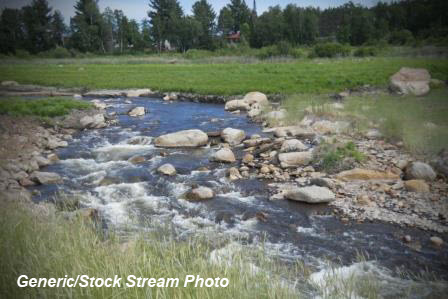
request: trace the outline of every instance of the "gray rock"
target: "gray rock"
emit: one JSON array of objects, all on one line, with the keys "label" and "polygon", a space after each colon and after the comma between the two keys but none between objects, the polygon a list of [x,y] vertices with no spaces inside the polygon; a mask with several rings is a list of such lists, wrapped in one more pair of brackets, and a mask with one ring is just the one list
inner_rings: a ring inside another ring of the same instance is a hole
[{"label": "gray rock", "polygon": [[53,184],[62,183],[62,179],[57,173],[47,172],[42,172],[36,171],[31,174],[30,179],[40,184]]},{"label": "gray rock", "polygon": [[156,147],[165,147],[169,148],[184,147],[198,147],[206,145],[208,141],[208,135],[204,132],[200,130],[194,129],[192,130],[186,130],[168,134],[157,137],[154,142]]},{"label": "gray rock", "polygon": [[144,107],[136,107],[132,109],[128,112],[128,115],[132,117],[136,117],[145,115],[146,112]]},{"label": "gray rock", "polygon": [[398,92],[402,94],[412,94],[418,96],[422,96],[427,94],[430,90],[429,84],[431,79],[429,72],[425,69],[419,69],[403,67],[400,71],[393,75],[390,79],[390,88],[394,91]]},{"label": "gray rock", "polygon": [[85,116],[80,119],[80,123],[82,128],[88,128],[97,129],[106,127],[107,125],[103,114],[97,114],[93,116]]},{"label": "gray rock", "polygon": [[428,181],[432,181],[436,178],[436,174],[430,165],[427,164],[422,162],[414,162],[412,163],[406,167],[405,173],[406,179],[410,180],[413,179],[419,179]]},{"label": "gray rock", "polygon": [[160,173],[165,175],[172,176],[176,174],[176,170],[174,166],[170,164],[165,164],[161,166],[156,170]]},{"label": "gray rock", "polygon": [[282,168],[287,168],[291,167],[304,166],[308,165],[311,161],[312,159],[312,154],[311,150],[306,152],[298,152],[282,153],[278,155],[279,160]]},{"label": "gray rock", "polygon": [[250,110],[250,106],[248,102],[244,100],[229,100],[231,101],[227,101],[225,105],[225,110],[228,111],[232,111],[241,110],[246,111]]},{"label": "gray rock", "polygon": [[226,148],[224,148],[219,150],[212,156],[212,160],[214,161],[228,163],[232,163],[236,161],[234,154],[231,149]]},{"label": "gray rock", "polygon": [[313,186],[309,186],[307,187],[299,188],[287,191],[285,195],[285,198],[292,200],[309,203],[327,203],[333,201],[335,198],[335,194],[327,188],[323,187]]},{"label": "gray rock", "polygon": [[211,199],[214,197],[214,193],[213,190],[207,187],[196,187],[198,188],[194,188],[186,194],[186,199],[192,201],[197,201]]},{"label": "gray rock", "polygon": [[292,139],[288,140],[285,140],[282,144],[280,151],[284,153],[286,152],[290,152],[303,151],[307,150],[307,148],[300,140],[296,139]]},{"label": "gray rock", "polygon": [[149,89],[131,89],[133,90],[129,90],[125,91],[126,98],[127,97],[137,97],[150,96],[151,94],[151,90]]},{"label": "gray rock", "polygon": [[244,131],[242,130],[231,128],[225,128],[221,133],[221,138],[226,142],[233,146],[236,145],[240,144],[245,138],[246,136]]}]

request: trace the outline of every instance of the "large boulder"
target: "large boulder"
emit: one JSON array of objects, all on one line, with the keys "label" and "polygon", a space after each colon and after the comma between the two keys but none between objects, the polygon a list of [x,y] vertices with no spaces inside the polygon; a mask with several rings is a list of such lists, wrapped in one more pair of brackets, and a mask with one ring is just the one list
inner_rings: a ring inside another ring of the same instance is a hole
[{"label": "large boulder", "polygon": [[258,104],[261,106],[268,105],[269,103],[268,99],[266,95],[260,92],[250,92],[246,94],[243,100],[247,102],[251,106],[257,103]]},{"label": "large boulder", "polygon": [[164,175],[172,176],[176,174],[176,170],[174,166],[170,164],[165,164],[161,166],[156,170],[160,173]]},{"label": "large boulder", "polygon": [[186,194],[186,199],[192,201],[199,201],[204,200],[211,199],[214,197],[214,193],[213,190],[207,187],[196,187],[198,188],[194,188]]},{"label": "large boulder", "polygon": [[88,128],[97,129],[106,127],[107,125],[103,114],[97,114],[93,116],[85,116],[80,119],[80,123],[82,128]]},{"label": "large boulder", "polygon": [[230,128],[225,128],[221,133],[221,138],[226,142],[233,146],[236,145],[240,144],[245,138],[246,136],[244,131],[242,130]]},{"label": "large boulder", "polygon": [[225,148],[223,148],[214,153],[211,160],[218,162],[231,163],[235,162],[236,160],[234,154],[231,149]]},{"label": "large boulder", "polygon": [[344,171],[336,175],[337,178],[341,180],[351,181],[362,180],[398,180],[400,177],[396,174],[389,172],[383,172],[374,170],[355,168],[355,169]]},{"label": "large boulder", "polygon": [[128,112],[128,115],[132,117],[136,117],[145,115],[146,112],[144,107],[136,107],[132,109]]},{"label": "large boulder", "polygon": [[291,200],[309,203],[327,203],[333,201],[335,198],[335,194],[326,187],[312,186],[307,187],[299,188],[288,190],[284,195],[285,198]]},{"label": "large boulder", "polygon": [[312,158],[312,153],[311,151],[308,151],[304,152],[298,152],[282,153],[278,155],[279,160],[282,168],[287,168],[291,167],[304,166],[308,165],[311,162]]},{"label": "large boulder", "polygon": [[62,183],[62,179],[57,173],[47,172],[43,172],[35,171],[30,175],[30,179],[40,184],[53,184]]},{"label": "large boulder", "polygon": [[170,148],[181,147],[198,147],[206,145],[208,141],[208,135],[204,132],[200,130],[194,129],[192,130],[186,130],[168,134],[157,137],[154,142],[156,147],[166,147]]},{"label": "large boulder", "polygon": [[436,174],[430,165],[427,164],[422,162],[413,162],[406,167],[405,175],[406,179],[410,180],[413,179],[417,179],[429,181],[433,181],[436,177]]},{"label": "large boulder", "polygon": [[248,111],[250,108],[250,106],[248,102],[244,100],[229,100],[231,101],[227,101],[225,105],[225,110],[228,111],[232,111],[241,110]]},{"label": "large boulder", "polygon": [[127,90],[125,93],[126,97],[137,97],[150,96],[151,94],[151,90],[149,89],[133,89],[131,90]]},{"label": "large boulder", "polygon": [[393,75],[390,79],[390,88],[394,91],[404,94],[412,94],[418,96],[422,96],[427,94],[430,90],[429,84],[431,79],[429,72],[425,69],[421,69],[402,67],[400,71]]},{"label": "large boulder", "polygon": [[307,150],[307,148],[300,140],[296,139],[288,139],[290,140],[285,140],[282,144],[280,151],[285,153],[286,152],[290,152],[303,151]]}]

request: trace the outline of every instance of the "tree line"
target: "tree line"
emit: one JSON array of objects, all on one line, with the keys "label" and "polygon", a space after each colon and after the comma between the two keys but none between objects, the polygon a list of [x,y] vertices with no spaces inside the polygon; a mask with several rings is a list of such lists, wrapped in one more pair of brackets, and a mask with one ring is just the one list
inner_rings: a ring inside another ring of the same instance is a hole
[{"label": "tree line", "polygon": [[259,16],[256,11],[256,0],[251,8],[242,0],[232,0],[216,14],[208,0],[199,0],[193,4],[191,15],[186,14],[178,0],[148,0],[148,17],[140,22],[134,19],[130,19],[120,10],[107,8],[101,12],[98,5],[98,0],[78,0],[74,7],[75,13],[67,27],[60,11],[53,11],[46,0],[33,0],[30,4],[20,9],[4,8],[0,16],[0,53],[13,54],[20,49],[35,54],[57,48],[73,49],[81,52],[104,53],[127,53],[131,51],[160,51],[172,49],[183,51],[194,49],[214,50],[228,45],[227,37],[231,34],[240,33],[240,43],[255,48],[259,48],[286,42],[294,46],[310,45],[323,41],[335,41],[356,46],[381,42],[396,44],[409,44],[416,40],[434,40],[447,42],[448,30],[448,0],[408,0],[389,2],[378,2],[374,7],[367,7],[349,2],[340,6],[323,9],[311,7],[300,7],[295,4],[290,4],[283,8],[279,6],[270,7]]}]

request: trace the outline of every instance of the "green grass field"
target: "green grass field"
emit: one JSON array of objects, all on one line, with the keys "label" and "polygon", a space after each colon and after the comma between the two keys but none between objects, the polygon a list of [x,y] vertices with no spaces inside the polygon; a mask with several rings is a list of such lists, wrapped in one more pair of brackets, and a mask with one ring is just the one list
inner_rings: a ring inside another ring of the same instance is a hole
[{"label": "green grass field", "polygon": [[348,88],[369,84],[373,86],[386,86],[389,77],[403,66],[428,68],[433,77],[444,80],[448,80],[448,60],[444,59],[418,58],[367,58],[361,59],[347,58],[345,59],[330,59],[298,60],[287,63],[264,63],[242,64],[235,63],[223,64],[31,64],[0,64],[0,80],[15,80],[21,83],[66,87],[83,87],[91,89],[100,89],[149,88],[153,90],[166,91],[192,92],[202,94],[236,95],[256,90],[269,94],[322,93],[336,92]]},{"label": "green grass field", "polygon": [[84,110],[93,108],[92,104],[85,101],[63,98],[47,98],[35,100],[29,100],[11,97],[13,98],[1,99],[0,102],[0,115],[3,114],[14,116],[28,116],[51,117],[62,116],[68,114],[72,109]]}]

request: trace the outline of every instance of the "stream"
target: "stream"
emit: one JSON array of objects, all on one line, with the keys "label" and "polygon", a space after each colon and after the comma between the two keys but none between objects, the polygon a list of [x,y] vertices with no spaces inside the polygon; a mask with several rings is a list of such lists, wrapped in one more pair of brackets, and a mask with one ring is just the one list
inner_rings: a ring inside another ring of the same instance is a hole
[{"label": "stream", "polygon": [[[76,194],[82,198],[83,206],[97,208],[106,226],[130,234],[134,232],[157,229],[166,224],[178,239],[203,236],[213,240],[231,240],[232,242],[221,242],[219,250],[235,248],[228,244],[253,247],[263,246],[267,255],[286,263],[302,260],[315,270],[313,277],[318,280],[328,271],[327,260],[341,264],[341,274],[362,273],[376,276],[385,284],[381,287],[384,297],[394,298],[415,281],[405,278],[399,278],[398,269],[418,274],[423,269],[428,269],[441,279],[448,279],[448,254],[447,245],[438,250],[429,244],[430,232],[378,222],[354,223],[344,224],[331,214],[331,208],[325,205],[309,205],[283,200],[270,202],[267,182],[251,179],[230,182],[226,177],[226,170],[231,166],[208,161],[216,148],[208,146],[196,149],[167,149],[155,148],[151,142],[152,138],[167,133],[188,129],[200,129],[205,132],[221,130],[228,127],[243,129],[248,137],[253,134],[263,135],[260,124],[250,123],[245,114],[237,115],[226,112],[222,105],[187,102],[165,102],[160,99],[132,98],[132,103],[127,103],[122,99],[109,99],[104,102],[110,105],[108,112],[117,111],[119,124],[105,129],[89,130],[77,133],[67,147],[56,151],[61,161],[41,170],[59,173],[64,179],[64,184],[31,187],[40,191],[41,195],[33,198],[37,201],[49,198],[59,191]],[[189,202],[178,198],[194,184],[211,187],[216,193],[215,199],[202,202]],[[174,165],[178,174],[172,177],[162,176],[155,169],[166,163]],[[125,113],[134,106],[143,106],[149,111],[145,116],[133,118]],[[431,295],[431,286],[425,282],[412,296],[419,298]],[[422,244],[421,248],[416,250],[406,245],[401,238],[407,234]],[[127,160],[136,155],[145,157],[145,163],[133,164]],[[256,215],[261,212],[267,215],[266,221],[257,220]],[[235,148],[237,159],[243,156],[243,148]],[[358,252],[364,254],[366,261],[362,262],[357,261]],[[210,171],[197,171],[201,167],[207,167]]]}]

